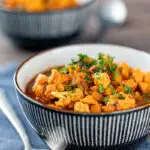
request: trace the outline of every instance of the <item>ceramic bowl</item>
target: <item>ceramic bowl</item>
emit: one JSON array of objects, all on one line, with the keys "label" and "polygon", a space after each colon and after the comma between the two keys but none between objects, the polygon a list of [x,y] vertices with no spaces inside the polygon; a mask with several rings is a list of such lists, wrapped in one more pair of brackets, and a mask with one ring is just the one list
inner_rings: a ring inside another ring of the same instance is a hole
[{"label": "ceramic bowl", "polygon": [[150,125],[150,105],[143,106],[129,110],[122,111],[109,113],[99,114],[73,113],[74,112],[61,111],[46,107],[39,103],[33,100],[24,94],[25,87],[32,77],[41,71],[47,68],[52,66],[65,64],[69,63],[71,58],[74,58],[77,54],[82,52],[94,57],[100,52],[103,52],[115,56],[116,62],[125,61],[133,67],[141,68],[144,71],[150,71],[150,55],[144,52],[139,51],[131,48],[119,46],[112,45],[92,44],[86,44],[84,45],[76,45],[58,48],[46,51],[39,54],[35,56],[30,58],[21,64],[16,73],[14,79],[15,86],[21,108],[27,119],[29,123],[36,132],[42,137],[46,139],[50,139],[59,145],[63,141],[64,143],[78,147],[95,147],[105,147],[103,148],[109,147],[127,144],[139,139],[148,134]]},{"label": "ceramic bowl", "polygon": [[3,9],[0,9],[0,24],[2,31],[12,39],[15,44],[24,48],[29,48],[35,47],[36,49],[40,47],[43,48],[47,45],[52,45],[61,43],[65,42],[73,37],[82,30],[84,23],[88,20],[91,9],[95,3],[94,4],[95,0],[78,0],[81,4],[81,5],[77,7],[60,10],[56,10],[45,12],[32,13],[17,11],[11,11]]}]

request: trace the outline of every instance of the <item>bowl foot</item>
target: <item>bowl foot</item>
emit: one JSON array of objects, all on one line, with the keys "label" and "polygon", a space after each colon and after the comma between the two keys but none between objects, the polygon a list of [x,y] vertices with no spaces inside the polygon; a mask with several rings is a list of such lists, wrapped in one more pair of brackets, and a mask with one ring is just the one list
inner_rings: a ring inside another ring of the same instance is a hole
[{"label": "bowl foot", "polygon": [[78,31],[70,35],[58,38],[30,38],[19,36],[14,35],[10,34],[7,34],[8,38],[9,36],[12,42],[13,42],[15,46],[20,48],[26,50],[38,51],[43,50],[45,49],[54,47],[66,44],[72,40],[80,34],[80,31]]},{"label": "bowl foot", "polygon": [[135,141],[131,142],[127,144],[123,144],[114,146],[106,147],[93,147],[95,148],[91,147],[80,147],[73,145],[68,145],[66,149],[64,150],[136,150],[138,149],[140,145],[144,145],[144,144],[146,140],[147,136],[146,136],[144,137],[143,137]]}]

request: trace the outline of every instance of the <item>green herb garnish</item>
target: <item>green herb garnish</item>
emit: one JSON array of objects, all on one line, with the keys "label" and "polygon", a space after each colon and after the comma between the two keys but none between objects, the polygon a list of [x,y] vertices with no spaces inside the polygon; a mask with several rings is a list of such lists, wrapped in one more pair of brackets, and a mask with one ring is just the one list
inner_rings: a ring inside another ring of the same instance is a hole
[{"label": "green herb garnish", "polygon": [[130,94],[131,92],[131,87],[127,85],[124,85],[124,89],[127,94]]},{"label": "green herb garnish", "polygon": [[105,105],[107,105],[109,101],[109,99],[108,101],[109,96],[104,97],[104,101],[103,99]]},{"label": "green herb garnish", "polygon": [[76,62],[75,59],[73,59],[71,60],[72,64],[77,64],[77,60]]},{"label": "green herb garnish", "polygon": [[68,73],[68,68],[64,67],[60,69],[60,73],[64,74]]},{"label": "green herb garnish", "polygon": [[112,92],[112,95],[115,95],[116,93],[116,89],[114,88]]},{"label": "green herb garnish", "polygon": [[66,91],[70,91],[75,89],[75,86],[71,85],[66,85],[65,88]]},{"label": "green herb garnish", "polygon": [[118,98],[120,99],[124,99],[123,95],[120,93],[119,94]]},{"label": "green herb garnish", "polygon": [[145,102],[150,103],[150,94],[146,93],[145,95],[144,93],[144,98]]},{"label": "green herb garnish", "polygon": [[100,94],[104,93],[104,88],[102,84],[100,84],[99,91],[99,93],[102,93]]}]

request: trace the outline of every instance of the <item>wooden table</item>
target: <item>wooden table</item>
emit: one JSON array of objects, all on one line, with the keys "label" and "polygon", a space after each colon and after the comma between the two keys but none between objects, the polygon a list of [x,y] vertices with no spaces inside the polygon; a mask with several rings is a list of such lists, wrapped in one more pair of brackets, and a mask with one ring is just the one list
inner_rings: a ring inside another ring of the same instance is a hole
[{"label": "wooden table", "polygon": [[[127,22],[121,27],[112,29],[108,32],[104,38],[103,42],[106,43],[111,43],[115,44],[124,45],[132,47],[149,52],[150,52],[150,10],[149,8],[150,4],[150,0],[125,0],[129,13]],[[1,33],[0,34],[0,64],[6,63],[6,62],[15,60],[20,61],[21,61],[30,56],[36,53],[34,52],[24,51],[17,48],[13,46],[13,45],[6,36]],[[94,27],[91,24],[86,27],[85,32],[70,42],[70,44],[77,43],[83,43],[91,42],[100,43],[100,41],[99,40],[95,40],[91,39],[97,37],[98,29],[99,28]],[[91,33],[87,32],[89,31],[87,28],[91,27],[89,26],[93,27],[93,31],[92,35],[91,37]]]}]

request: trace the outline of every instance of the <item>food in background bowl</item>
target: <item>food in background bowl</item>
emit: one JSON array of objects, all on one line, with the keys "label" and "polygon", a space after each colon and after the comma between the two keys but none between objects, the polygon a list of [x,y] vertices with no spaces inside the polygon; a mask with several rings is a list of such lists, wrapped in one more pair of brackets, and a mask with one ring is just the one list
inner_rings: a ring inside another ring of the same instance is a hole
[{"label": "food in background bowl", "polygon": [[[80,45],[69,46],[58,48],[41,53],[25,61],[20,66],[17,71],[15,75],[14,81],[17,94],[21,107],[26,117],[30,124],[33,128],[42,138],[46,140],[50,139],[49,144],[54,144],[54,143],[71,145],[77,149],[82,147],[87,148],[101,148],[105,149],[109,147],[115,146],[116,150],[117,145],[121,145],[128,144],[132,142],[141,138],[149,133],[150,121],[150,103],[131,109],[119,111],[102,113],[92,113],[74,112],[62,109],[62,110],[51,107],[47,107],[35,100],[28,96],[25,92],[27,84],[34,76],[41,72],[46,68],[50,67],[59,66],[63,64],[69,64],[71,59],[81,52],[95,58],[99,52],[103,52],[110,55],[115,56],[115,61],[120,62],[124,61],[129,64],[133,67],[139,68],[145,72],[148,72],[150,69],[150,55],[131,48],[119,46],[98,44],[86,44]],[[147,78],[146,81],[147,84]]]},{"label": "food in background bowl", "polygon": [[[95,0],[80,0],[79,3],[82,2],[76,7],[74,7],[62,9],[36,12],[32,12],[12,10],[3,8],[0,9],[0,22],[2,31],[11,38],[14,43],[18,46],[22,48],[22,47],[26,49],[41,49],[41,50],[54,46],[65,44],[78,35],[79,35],[89,17],[89,13],[92,12],[93,7],[95,4]],[[36,4],[36,0],[34,1]]]},{"label": "food in background bowl", "polygon": [[21,10],[29,12],[39,12],[53,10],[69,8],[76,7],[79,5],[77,1],[75,0],[4,0],[4,5],[7,9],[14,10]]},{"label": "food in background bowl", "polygon": [[27,86],[26,93],[28,96],[41,103],[47,106],[62,110],[67,110],[77,112],[90,113],[95,113],[110,112],[131,109],[145,104],[149,102],[150,104],[150,72],[143,73],[140,69],[135,68],[131,68],[126,62],[118,63],[114,62],[114,58],[112,56],[99,53],[97,59],[92,58],[85,54],[78,54],[79,59],[77,60],[72,59],[72,63],[64,67],[55,67],[44,72],[40,73],[29,82]]}]

